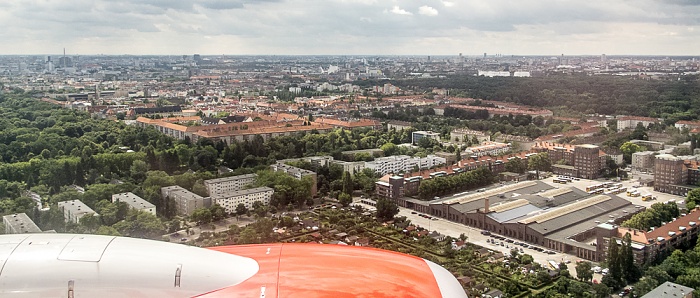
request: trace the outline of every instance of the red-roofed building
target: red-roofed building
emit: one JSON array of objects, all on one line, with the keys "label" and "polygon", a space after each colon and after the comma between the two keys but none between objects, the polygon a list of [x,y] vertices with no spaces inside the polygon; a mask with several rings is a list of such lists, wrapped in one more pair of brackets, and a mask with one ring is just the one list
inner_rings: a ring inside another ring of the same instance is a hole
[{"label": "red-roofed building", "polygon": [[700,121],[690,121],[682,120],[675,123],[674,126],[679,129],[688,128],[689,130],[700,129]]},{"label": "red-roofed building", "polygon": [[634,129],[638,124],[642,124],[646,128],[653,123],[659,124],[660,120],[656,118],[645,117],[635,116],[626,116],[617,119],[617,127],[618,131],[629,129]]},{"label": "red-roofed building", "polygon": [[633,251],[635,255],[635,263],[640,264],[652,261],[657,255],[668,252],[675,248],[688,243],[697,238],[700,221],[700,208],[696,208],[687,214],[648,232],[605,224],[598,226],[596,231],[597,237],[597,252],[601,262],[604,258],[611,240],[615,240],[619,244],[624,236],[629,233],[631,237]]}]

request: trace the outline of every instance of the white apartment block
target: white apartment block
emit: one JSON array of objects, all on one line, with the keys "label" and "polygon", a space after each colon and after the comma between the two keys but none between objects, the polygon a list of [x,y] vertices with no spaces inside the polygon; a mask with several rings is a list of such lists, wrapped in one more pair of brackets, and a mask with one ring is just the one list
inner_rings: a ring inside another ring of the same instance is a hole
[{"label": "white apartment block", "polygon": [[370,168],[376,173],[382,175],[390,173],[411,172],[416,168],[423,169],[430,168],[436,166],[446,164],[446,158],[438,157],[434,155],[430,155],[424,158],[416,157],[411,157],[404,155],[399,155],[397,156],[393,156],[378,158],[373,161],[365,163],[365,168]]},{"label": "white apartment block", "polygon": [[479,157],[488,155],[489,156],[495,156],[504,154],[511,150],[511,144],[507,143],[488,142],[478,146],[473,146],[466,149],[464,155],[467,156],[475,156]]},{"label": "white apartment block", "polygon": [[115,194],[112,195],[112,203],[119,202],[123,202],[127,204],[131,208],[136,210],[150,213],[156,216],[156,206],[140,197],[130,192]]},{"label": "white apartment block", "polygon": [[352,175],[353,175],[358,172],[361,172],[365,167],[365,162],[361,161],[357,162],[349,162],[343,161],[335,160],[331,163],[339,165],[344,168],[343,169],[344,172],[348,172]]},{"label": "white apartment block", "polygon": [[40,233],[42,232],[34,222],[24,213],[20,213],[16,214],[7,215],[3,216],[3,223],[5,227],[5,234],[13,234],[36,233]]},{"label": "white apartment block", "polygon": [[162,197],[165,199],[171,199],[175,202],[177,209],[178,214],[186,216],[191,215],[196,209],[204,207],[209,207],[207,203],[204,198],[183,188],[179,186],[170,186],[166,187],[162,187],[161,190]]},{"label": "white apartment block", "polygon": [[650,124],[660,122],[658,119],[646,117],[634,116],[625,116],[627,117],[622,117],[617,120],[617,130],[620,131],[627,129],[635,129],[640,122],[646,129]]},{"label": "white apartment block", "polygon": [[416,131],[412,133],[412,142],[414,145],[417,144],[420,139],[425,138],[430,138],[439,141],[440,139],[440,134],[435,132],[429,131]]},{"label": "white apartment block", "polygon": [[225,209],[227,213],[232,214],[236,212],[236,208],[239,204],[243,204],[247,209],[252,209],[254,202],[258,201],[268,205],[274,193],[274,189],[267,187],[258,187],[260,188],[245,189],[227,193],[217,194],[216,196],[212,196],[212,201]]},{"label": "white apartment block", "polygon": [[221,178],[206,180],[205,179],[204,184],[210,196],[213,196],[221,194],[240,190],[249,185],[253,184],[257,178],[257,174],[248,174],[244,175],[240,175]]},{"label": "white apartment block", "polygon": [[93,216],[98,215],[96,212],[79,200],[72,200],[68,201],[58,202],[58,208],[62,210],[64,214],[64,220],[67,222],[79,223],[80,219],[85,216]]},{"label": "white apartment block", "polygon": [[471,130],[467,129],[454,129],[450,134],[450,141],[459,142],[463,143],[466,142],[471,142],[475,136],[477,139],[479,144],[490,141],[490,135],[484,132]]},{"label": "white apartment block", "polygon": [[637,152],[633,153],[631,158],[632,168],[636,170],[654,170],[656,152],[650,151],[644,151],[642,152]]}]

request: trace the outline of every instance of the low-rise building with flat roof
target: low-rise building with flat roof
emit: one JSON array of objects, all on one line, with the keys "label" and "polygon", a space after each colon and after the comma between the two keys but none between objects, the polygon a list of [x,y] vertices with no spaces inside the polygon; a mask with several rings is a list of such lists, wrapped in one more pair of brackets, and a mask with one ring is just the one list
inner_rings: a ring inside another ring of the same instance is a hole
[{"label": "low-rise building with flat roof", "polygon": [[24,213],[17,213],[3,216],[3,223],[5,227],[5,234],[12,234],[35,233],[40,233],[42,232],[34,222]]},{"label": "low-rise building with flat roof", "polygon": [[689,287],[684,286],[668,281],[667,281],[654,289],[640,298],[692,298],[694,289]]},{"label": "low-rise building with flat roof", "polygon": [[123,202],[127,204],[131,209],[133,209],[150,213],[156,216],[156,206],[140,197],[130,192],[115,194],[112,195],[112,202]]},{"label": "low-rise building with flat roof", "polygon": [[68,222],[79,223],[80,219],[85,216],[99,216],[96,212],[79,200],[72,200],[68,201],[58,202],[58,206],[63,212],[65,221]]},{"label": "low-rise building with flat roof", "polygon": [[414,131],[412,134],[412,144],[418,144],[419,140],[425,138],[433,139],[439,141],[440,139],[440,134],[436,132],[428,131]]}]

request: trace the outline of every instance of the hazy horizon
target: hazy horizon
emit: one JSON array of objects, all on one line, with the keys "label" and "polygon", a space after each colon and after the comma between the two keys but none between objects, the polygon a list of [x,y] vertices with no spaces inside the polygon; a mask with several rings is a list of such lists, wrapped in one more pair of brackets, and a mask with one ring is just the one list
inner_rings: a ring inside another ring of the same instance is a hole
[{"label": "hazy horizon", "polygon": [[516,1],[496,0],[487,2],[474,0],[330,0],[324,1],[302,0],[108,0],[44,1],[7,0],[0,2],[0,23],[5,29],[1,35],[0,55],[59,55],[65,47],[68,55],[216,55],[252,55],[404,56],[453,56],[462,53],[466,56],[480,56],[500,53],[504,56],[595,56],[603,54],[613,56],[700,56],[700,0],[585,1],[527,0]]}]

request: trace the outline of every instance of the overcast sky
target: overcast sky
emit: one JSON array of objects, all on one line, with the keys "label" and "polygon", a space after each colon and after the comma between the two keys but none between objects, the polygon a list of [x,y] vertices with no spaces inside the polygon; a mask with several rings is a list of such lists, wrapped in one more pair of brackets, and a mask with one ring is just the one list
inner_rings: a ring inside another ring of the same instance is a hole
[{"label": "overcast sky", "polygon": [[60,54],[65,46],[68,54],[188,54],[199,53],[204,55],[289,54],[453,55],[510,54],[523,55],[637,54],[642,55],[700,55],[700,0],[0,0],[0,54]]}]

